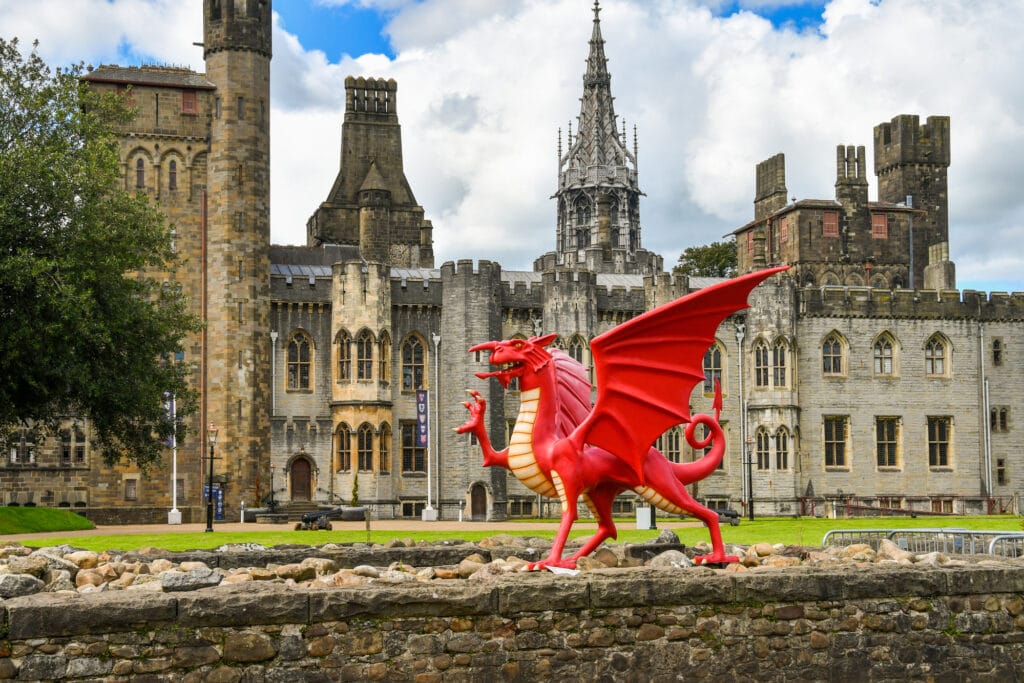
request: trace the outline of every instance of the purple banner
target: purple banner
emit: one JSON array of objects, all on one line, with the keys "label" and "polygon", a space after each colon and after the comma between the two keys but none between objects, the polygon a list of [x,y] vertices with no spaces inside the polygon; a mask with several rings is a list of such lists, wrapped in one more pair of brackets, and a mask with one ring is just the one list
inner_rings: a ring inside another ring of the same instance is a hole
[{"label": "purple banner", "polygon": [[416,396],[416,413],[417,417],[416,428],[416,445],[422,447],[428,446],[429,434],[429,413],[428,392],[425,390],[418,390]]}]

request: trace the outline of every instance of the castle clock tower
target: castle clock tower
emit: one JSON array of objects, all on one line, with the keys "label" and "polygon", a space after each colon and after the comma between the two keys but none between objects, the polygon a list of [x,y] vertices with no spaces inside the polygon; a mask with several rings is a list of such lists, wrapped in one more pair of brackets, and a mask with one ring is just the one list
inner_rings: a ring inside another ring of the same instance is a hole
[{"label": "castle clock tower", "polygon": [[241,502],[254,507],[268,492],[270,452],[270,342],[269,333],[270,251],[269,197],[270,189],[270,74],[272,17],[270,0],[204,0],[204,52],[208,80],[216,86],[210,120],[208,172],[204,217],[204,273],[203,309],[206,321],[202,385],[203,438],[206,444],[205,426],[212,422],[218,427],[214,481],[223,483],[225,505],[234,510]]}]

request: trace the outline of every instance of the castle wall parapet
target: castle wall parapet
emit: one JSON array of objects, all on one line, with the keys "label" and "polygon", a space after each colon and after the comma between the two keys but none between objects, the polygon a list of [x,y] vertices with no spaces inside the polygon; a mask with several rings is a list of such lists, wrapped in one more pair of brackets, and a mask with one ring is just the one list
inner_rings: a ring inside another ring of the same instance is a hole
[{"label": "castle wall parapet", "polygon": [[447,678],[509,680],[618,680],[627,670],[653,680],[701,677],[712,667],[717,678],[742,679],[755,670],[770,670],[781,680],[826,680],[925,679],[939,671],[951,680],[1012,680],[1024,660],[1024,600],[1024,566],[970,566],[953,569],[896,566],[852,573],[848,568],[762,570],[737,574],[716,571],[642,568],[593,570],[574,577],[525,572],[485,581],[440,581],[348,588],[310,589],[260,582],[179,593],[111,591],[80,595],[43,593],[0,602],[1,673],[20,680],[94,680],[98,677],[144,674],[154,681],[234,679],[250,670],[264,677],[305,679],[312,670],[338,680],[419,680]]},{"label": "castle wall parapet", "polygon": [[982,292],[971,290],[892,290],[861,287],[801,288],[796,294],[801,315],[831,317],[893,317],[915,319],[959,319],[985,321],[1024,321],[1024,293]]}]

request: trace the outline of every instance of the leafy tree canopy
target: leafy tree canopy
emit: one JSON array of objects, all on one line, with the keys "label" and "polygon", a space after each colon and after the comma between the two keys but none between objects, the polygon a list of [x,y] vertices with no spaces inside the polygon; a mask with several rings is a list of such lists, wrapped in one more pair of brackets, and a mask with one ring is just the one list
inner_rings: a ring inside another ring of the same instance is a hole
[{"label": "leafy tree canopy", "polygon": [[709,277],[734,277],[737,273],[737,259],[736,246],[734,240],[724,242],[713,242],[709,245],[688,247],[680,256],[674,272],[690,276]]},{"label": "leafy tree canopy", "polygon": [[164,287],[140,273],[167,270],[173,259],[169,227],[144,193],[135,196],[123,191],[114,127],[128,122],[133,114],[116,94],[92,92],[82,80],[82,65],[51,71],[35,51],[23,57],[17,40],[0,40],[0,425],[51,426],[71,415],[89,420],[93,442],[108,463],[124,458],[144,466],[157,461],[174,425],[163,406],[166,391],[177,395],[180,415],[194,410],[195,394],[188,386],[188,367],[165,361],[181,350],[184,336],[200,327],[177,288]]}]

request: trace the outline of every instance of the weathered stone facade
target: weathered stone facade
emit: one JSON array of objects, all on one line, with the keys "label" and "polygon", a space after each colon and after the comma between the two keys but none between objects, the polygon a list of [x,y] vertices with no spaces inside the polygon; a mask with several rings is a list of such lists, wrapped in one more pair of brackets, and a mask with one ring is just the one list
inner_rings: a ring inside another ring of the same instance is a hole
[{"label": "weathered stone facade", "polygon": [[[186,520],[200,518],[205,475],[202,426],[212,420],[221,426],[214,477],[225,491],[226,515],[269,501],[327,505],[359,501],[380,517],[418,517],[428,502],[445,518],[490,519],[554,512],[503,469],[485,469],[471,436],[452,433],[465,418],[465,389],[475,388],[487,399],[491,440],[500,447],[518,410],[518,392],[476,378],[488,359],[464,350],[484,340],[558,332],[557,344],[590,368],[589,340],[643,312],[716,281],[665,274],[661,257],[642,249],[635,139],[630,151],[614,113],[600,23],[595,11],[580,117],[558,169],[554,251],[539,256],[532,271],[510,271],[491,261],[434,263],[431,222],[417,203],[403,167],[395,81],[347,78],[339,171],[324,203],[312,209],[306,247],[268,246],[268,124],[269,2],[205,3],[207,74],[164,68],[99,67],[87,79],[97,87],[124,88],[141,112],[120,138],[126,185],[151,193],[173,222],[182,267],[161,277],[183,288],[210,325],[185,351],[204,393],[203,411],[188,424],[195,437],[178,449],[179,506]],[[949,118],[901,115],[875,128],[874,147],[880,200],[869,202],[865,147],[837,147],[836,198],[789,201],[782,154],[757,165],[753,221],[735,231],[741,272],[787,262],[793,269],[756,289],[751,308],[722,324],[704,370],[722,381],[727,452],[718,471],[692,487],[696,497],[737,508],[753,498],[758,514],[826,514],[835,503],[944,512],[1006,511],[1021,490],[1024,442],[1013,417],[1024,408],[1024,368],[1014,354],[1024,331],[1024,296],[957,291],[948,249]],[[81,505],[96,519],[146,519],[171,502],[169,463],[144,478],[135,470],[105,468],[77,444],[88,444],[87,423],[64,451],[57,441],[4,459],[0,472],[4,502]],[[658,440],[662,451],[673,460],[697,458],[675,428]],[[416,442],[418,389],[429,391],[429,447]],[[693,413],[711,410],[711,383],[690,396]],[[633,509],[629,494],[616,503],[622,513]]]}]

